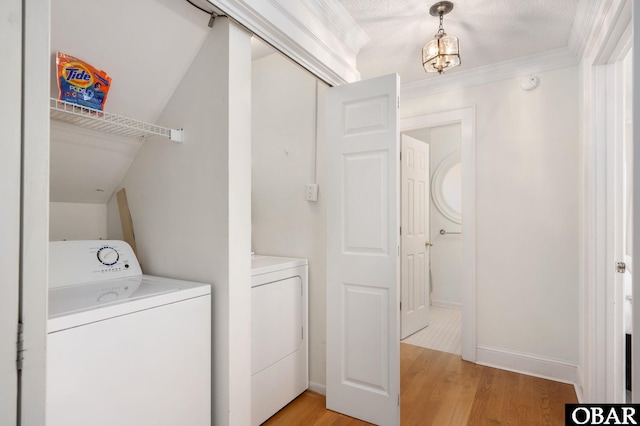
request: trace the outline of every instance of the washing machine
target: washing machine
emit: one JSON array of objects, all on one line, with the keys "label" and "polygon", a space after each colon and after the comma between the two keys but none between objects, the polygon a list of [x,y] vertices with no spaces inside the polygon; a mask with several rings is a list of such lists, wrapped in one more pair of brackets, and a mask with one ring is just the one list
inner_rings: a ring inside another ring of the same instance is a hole
[{"label": "washing machine", "polygon": [[306,259],[252,255],[252,316],[251,320],[252,330],[251,352],[252,358],[252,426],[261,424],[308,388],[308,264]]},{"label": "washing machine", "polygon": [[113,240],[51,242],[49,254],[49,296],[46,385],[46,425],[51,426],[80,426],[211,425],[211,287],[207,284],[143,275],[133,250],[126,242]]}]

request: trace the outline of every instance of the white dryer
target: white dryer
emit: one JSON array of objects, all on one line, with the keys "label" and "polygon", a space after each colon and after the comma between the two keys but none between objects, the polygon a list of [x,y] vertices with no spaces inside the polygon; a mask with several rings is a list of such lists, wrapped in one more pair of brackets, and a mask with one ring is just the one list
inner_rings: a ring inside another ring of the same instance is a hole
[{"label": "white dryer", "polygon": [[252,425],[259,425],[285,406],[308,388],[308,265],[306,259],[302,259],[255,255],[252,258],[252,351]]},{"label": "white dryer", "polygon": [[143,275],[135,255],[128,243],[112,240],[50,242],[48,337],[47,347],[46,426],[98,426],[193,425],[210,426],[211,376],[211,287],[206,284]]}]

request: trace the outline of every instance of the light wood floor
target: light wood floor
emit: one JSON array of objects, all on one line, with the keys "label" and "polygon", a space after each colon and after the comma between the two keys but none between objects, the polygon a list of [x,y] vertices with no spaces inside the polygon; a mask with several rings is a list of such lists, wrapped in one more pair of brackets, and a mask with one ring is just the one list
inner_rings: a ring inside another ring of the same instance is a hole
[{"label": "light wood floor", "polygon": [[[564,403],[578,403],[573,386],[465,362],[457,355],[414,346],[402,343],[401,348],[401,422],[402,426],[417,425],[497,425],[501,424],[518,426],[537,425],[564,425]],[[352,426],[369,424],[325,409],[325,397],[316,393],[307,391],[267,421],[264,425],[347,425]]]}]

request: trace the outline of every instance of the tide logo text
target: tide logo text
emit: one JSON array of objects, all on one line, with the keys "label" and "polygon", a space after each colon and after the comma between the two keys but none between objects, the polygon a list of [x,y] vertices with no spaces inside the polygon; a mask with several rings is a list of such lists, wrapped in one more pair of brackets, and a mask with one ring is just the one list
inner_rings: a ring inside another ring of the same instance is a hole
[{"label": "tide logo text", "polygon": [[83,88],[85,88],[93,84],[93,78],[92,74],[89,69],[77,62],[73,62],[66,65],[63,69],[63,76],[65,80],[74,85]]}]

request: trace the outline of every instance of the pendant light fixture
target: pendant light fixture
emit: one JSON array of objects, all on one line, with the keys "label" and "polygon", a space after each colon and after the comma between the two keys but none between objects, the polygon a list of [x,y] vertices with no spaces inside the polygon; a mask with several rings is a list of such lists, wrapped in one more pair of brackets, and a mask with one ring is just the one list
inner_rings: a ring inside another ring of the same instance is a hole
[{"label": "pendant light fixture", "polygon": [[445,71],[460,65],[459,42],[457,37],[449,36],[444,32],[443,23],[443,16],[449,13],[453,8],[453,3],[449,1],[441,1],[430,7],[430,15],[439,17],[440,22],[438,31],[435,35],[433,40],[429,41],[424,47],[422,53],[422,58],[423,66],[426,72],[437,72],[441,74]]}]

